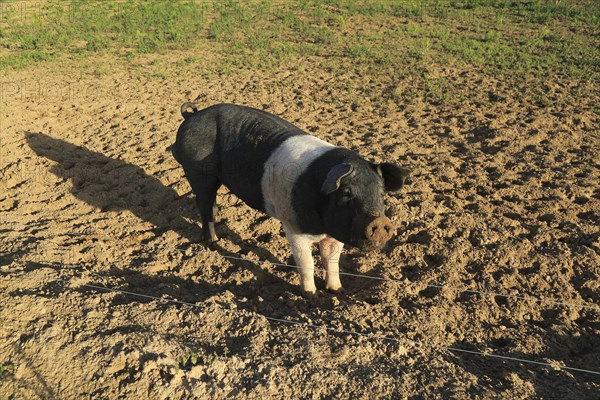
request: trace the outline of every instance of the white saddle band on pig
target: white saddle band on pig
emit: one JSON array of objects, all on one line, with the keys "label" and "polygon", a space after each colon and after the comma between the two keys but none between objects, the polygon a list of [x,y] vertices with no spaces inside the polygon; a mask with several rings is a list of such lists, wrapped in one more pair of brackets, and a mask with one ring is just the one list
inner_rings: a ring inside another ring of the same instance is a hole
[{"label": "white saddle band on pig", "polygon": [[269,215],[287,223],[289,227],[293,229],[297,228],[297,219],[302,217],[297,216],[292,207],[292,190],[299,177],[314,160],[326,152],[334,148],[333,145],[313,136],[307,135],[292,136],[283,142],[271,154],[265,163],[261,183],[265,209]]}]

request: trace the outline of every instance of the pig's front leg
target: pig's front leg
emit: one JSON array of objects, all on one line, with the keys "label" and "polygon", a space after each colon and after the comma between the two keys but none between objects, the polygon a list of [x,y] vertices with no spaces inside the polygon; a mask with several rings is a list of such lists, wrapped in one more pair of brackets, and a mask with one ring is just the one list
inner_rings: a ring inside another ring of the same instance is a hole
[{"label": "pig's front leg", "polygon": [[285,224],[283,226],[288,240],[290,244],[295,261],[299,268],[302,291],[306,294],[310,296],[316,295],[316,287],[314,277],[314,270],[315,268],[311,248],[314,241],[310,235],[296,233],[294,230]]},{"label": "pig's front leg", "polygon": [[342,287],[339,276],[339,260],[343,247],[343,243],[331,237],[326,237],[319,242],[320,253],[323,264],[326,270],[326,289],[333,292],[338,292],[342,290]]}]

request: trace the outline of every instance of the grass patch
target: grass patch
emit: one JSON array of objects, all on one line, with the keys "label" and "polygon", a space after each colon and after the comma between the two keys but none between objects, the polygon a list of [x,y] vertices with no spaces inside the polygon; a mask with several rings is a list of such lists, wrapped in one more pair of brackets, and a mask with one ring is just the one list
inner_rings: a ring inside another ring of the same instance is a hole
[{"label": "grass patch", "polygon": [[41,62],[46,62],[54,60],[57,58],[57,53],[41,51],[28,51],[24,52],[19,52],[13,53],[0,57],[0,70],[5,69],[24,69],[34,64]]},{"label": "grass patch", "polygon": [[6,66],[21,67],[25,61],[47,61],[58,54],[81,53],[92,54],[109,50],[127,50],[139,53],[159,52],[170,49],[179,49],[190,45],[204,26],[206,16],[205,7],[192,1],[184,2],[153,1],[149,2],[76,1],[69,2],[51,1],[41,6],[33,7],[30,13],[22,11],[23,2],[9,3],[3,4],[0,45],[10,53],[2,58],[2,65]]},{"label": "grass patch", "polygon": [[[225,60],[233,66],[245,64],[271,67],[305,56],[341,57],[364,63],[386,64],[402,62],[402,58],[407,56],[423,61],[453,58],[466,63],[508,70],[515,65],[526,70],[535,67],[562,69],[593,67],[598,67],[598,37],[600,22],[600,5],[595,1],[583,2],[534,0],[524,2],[479,0],[427,1],[404,1],[328,0],[320,2],[304,1],[290,3],[267,0],[252,2],[227,1],[210,3],[189,1],[145,1],[108,2],[79,0],[71,2],[50,1],[29,14],[4,2],[0,32],[0,45],[4,50],[0,60],[0,68],[25,68],[29,65],[53,60],[60,56],[79,53],[90,55],[108,51],[127,57],[176,49],[193,48],[197,42],[214,42],[215,52],[223,55]],[[532,30],[542,30],[545,36],[535,32],[531,41]]]},{"label": "grass patch", "polygon": [[[485,74],[526,77],[528,81],[543,82],[544,77],[553,75],[587,80],[598,79],[600,68],[600,1],[503,0],[451,0],[447,2],[406,0],[337,0],[282,2],[274,0],[205,2],[156,0],[149,2],[135,0],[112,2],[78,0],[68,3],[50,0],[29,16],[4,6],[0,25],[0,69],[21,69],[67,57],[81,63],[101,55],[108,55],[129,68],[136,65],[146,78],[169,79],[169,74],[162,71],[160,65],[143,66],[136,58],[155,53],[164,54],[173,50],[194,50],[174,62],[179,67],[200,69],[206,73],[230,74],[242,70],[255,69],[270,71],[308,61],[337,75],[350,74],[363,77],[384,77],[391,89],[373,93],[382,103],[424,99],[432,102],[461,101],[467,97],[448,79],[426,74],[432,66],[450,66],[457,70],[475,68]],[[404,93],[398,93],[398,82],[409,82],[415,84]],[[108,72],[99,67],[96,72],[100,77]],[[353,96],[364,95],[356,90]]]}]

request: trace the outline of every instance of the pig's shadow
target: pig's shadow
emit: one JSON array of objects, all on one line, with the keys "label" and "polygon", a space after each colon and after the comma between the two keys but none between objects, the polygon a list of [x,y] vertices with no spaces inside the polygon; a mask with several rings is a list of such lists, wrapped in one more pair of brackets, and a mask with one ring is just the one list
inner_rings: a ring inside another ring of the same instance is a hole
[{"label": "pig's shadow", "polygon": [[184,203],[189,200],[180,197],[175,190],[164,186],[157,178],[147,175],[143,169],[119,159],[114,159],[42,133],[26,133],[27,144],[38,156],[46,158],[56,163],[49,168],[50,172],[61,178],[71,180],[72,184],[71,192],[74,196],[104,212],[110,211],[129,210],[140,219],[148,222],[155,226],[154,232],[158,235],[168,230],[172,230],[191,241],[199,241],[198,226],[186,221],[183,217],[196,218],[191,209]]},{"label": "pig's shadow", "polygon": [[[180,196],[174,189],[164,186],[159,179],[148,175],[142,168],[118,159],[114,159],[104,155],[41,133],[26,133],[27,144],[39,156],[57,163],[50,167],[50,172],[59,177],[73,181],[71,193],[79,199],[105,212],[109,211],[128,210],[141,219],[153,224],[155,236],[171,229],[191,242],[199,242],[201,237],[199,226],[195,223],[188,222],[186,218],[195,221],[200,217],[195,205],[189,196]],[[247,247],[237,233],[222,225],[219,230],[231,240],[246,249]],[[276,258],[266,249],[253,249],[261,258],[273,262],[277,262]],[[226,256],[238,256],[216,244],[211,246]]]}]

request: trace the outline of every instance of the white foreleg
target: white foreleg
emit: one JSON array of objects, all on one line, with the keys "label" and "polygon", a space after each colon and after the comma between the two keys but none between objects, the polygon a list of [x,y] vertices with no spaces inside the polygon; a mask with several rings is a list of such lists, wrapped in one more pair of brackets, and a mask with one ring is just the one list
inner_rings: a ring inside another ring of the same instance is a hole
[{"label": "white foreleg", "polygon": [[326,237],[319,242],[320,253],[323,264],[326,270],[326,289],[336,292],[340,290],[342,287],[339,276],[339,260],[344,244],[331,237]]},{"label": "white foreleg", "polygon": [[301,234],[294,232],[288,225],[284,224],[283,225],[288,240],[291,246],[293,255],[296,263],[300,269],[300,277],[302,290],[306,293],[310,295],[316,294],[316,287],[314,277],[314,271],[315,267],[311,249],[312,245],[315,241],[312,235]]}]

